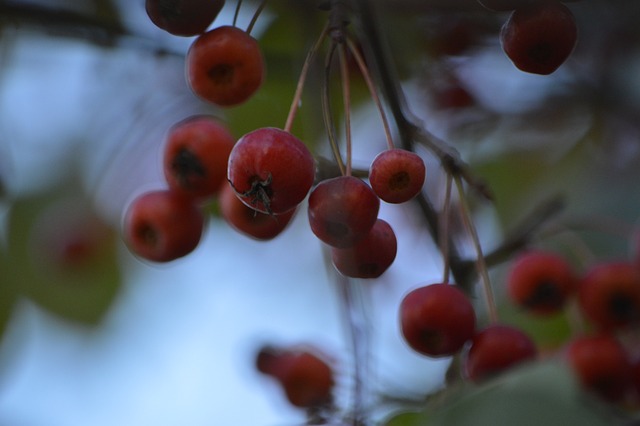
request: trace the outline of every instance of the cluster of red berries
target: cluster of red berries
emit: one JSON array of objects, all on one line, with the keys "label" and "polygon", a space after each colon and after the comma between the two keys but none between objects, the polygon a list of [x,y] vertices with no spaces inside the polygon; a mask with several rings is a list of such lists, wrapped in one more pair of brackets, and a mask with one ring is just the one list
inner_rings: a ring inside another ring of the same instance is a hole
[{"label": "cluster of red berries", "polygon": [[570,9],[562,3],[569,1],[551,0],[477,0],[482,6],[493,11],[512,11],[502,28],[500,35],[503,50],[517,68],[526,72],[545,75],[553,73],[559,66],[563,64],[573,51],[577,43],[578,33],[574,16]]},{"label": "cluster of red berries", "polygon": [[[535,316],[553,315],[562,312],[570,301],[576,301],[585,326],[590,332],[581,331],[566,342],[559,352],[574,372],[585,389],[610,402],[617,402],[635,393],[637,398],[640,382],[635,377],[640,365],[637,342],[630,342],[625,332],[640,322],[640,270],[633,263],[620,261],[600,263],[580,276],[565,258],[555,253],[539,251],[528,251],[519,255],[512,264],[506,283],[508,296],[513,303]],[[539,358],[535,342],[524,332],[510,325],[495,323],[478,331],[473,303],[467,295],[452,284],[438,283],[414,289],[405,296],[400,306],[400,322],[403,335],[410,347],[422,354],[432,357],[451,356],[463,351],[462,371],[469,380],[476,382],[493,376],[521,363]]]}]

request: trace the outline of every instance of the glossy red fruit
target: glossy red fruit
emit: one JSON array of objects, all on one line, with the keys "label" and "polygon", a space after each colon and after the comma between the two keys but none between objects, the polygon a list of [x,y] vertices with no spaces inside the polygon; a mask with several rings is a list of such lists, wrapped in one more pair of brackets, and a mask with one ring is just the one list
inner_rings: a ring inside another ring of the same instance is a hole
[{"label": "glossy red fruit", "polygon": [[400,306],[400,321],[401,331],[406,341],[410,347],[419,353],[432,357],[438,357],[451,356],[460,350],[466,342],[472,338],[475,332],[476,318],[474,309],[469,299],[461,290],[450,284],[440,283],[417,288],[408,293],[403,299]]},{"label": "glossy red fruit", "polygon": [[517,305],[534,314],[547,315],[559,312],[565,305],[568,299],[573,293],[576,287],[577,277],[571,265],[562,256],[549,252],[534,251],[524,253],[516,258],[509,272],[507,279],[507,289],[510,299]]},{"label": "glossy red fruit", "polygon": [[204,217],[199,208],[188,199],[170,190],[157,190],[159,191],[148,192],[134,199],[126,211],[123,226],[123,236],[130,250],[141,257],[155,262],[167,262],[185,256],[194,250],[199,243],[204,227]]},{"label": "glossy red fruit", "polygon": [[233,228],[239,232],[253,239],[263,241],[272,239],[279,235],[286,229],[297,210],[295,208],[279,215],[271,215],[259,212],[247,206],[239,199],[230,185],[225,185],[222,190],[219,197],[220,212],[223,219]]},{"label": "glossy red fruit", "polygon": [[174,35],[183,36],[194,36],[204,32],[213,22],[225,4],[225,0],[146,0],[145,7],[147,14],[153,23],[158,27]]},{"label": "glossy red fruit", "polygon": [[332,248],[332,261],[337,270],[343,275],[354,278],[376,278],[382,275],[391,265],[395,259],[397,252],[397,240],[394,232],[391,226],[384,220],[378,219],[367,236],[366,236],[352,247],[348,248]]},{"label": "glossy red fruit", "polygon": [[369,174],[369,179],[372,189],[380,199],[389,203],[403,203],[415,197],[421,190],[424,184],[426,172],[426,168],[423,159],[413,152],[401,149],[389,149],[378,154],[374,159],[370,167]]},{"label": "glossy red fruit", "polygon": [[256,361],[256,366],[259,371],[275,378],[282,386],[287,398],[292,405],[304,408],[309,408],[325,406],[331,403],[334,384],[333,371],[326,361],[310,348],[302,348],[282,349],[266,347],[259,352]]},{"label": "glossy red fruit", "polygon": [[617,329],[640,323],[640,271],[632,263],[622,262],[607,262],[594,266],[580,281],[578,289],[578,298],[581,309],[588,320],[598,327],[604,329]]},{"label": "glossy red fruit", "polygon": [[321,241],[333,247],[343,248],[352,247],[367,235],[377,220],[380,203],[379,199],[368,185],[360,179],[352,176],[341,176],[322,181],[313,189],[309,197],[308,208],[309,223],[312,231]]},{"label": "glossy red fruit", "polygon": [[225,107],[235,106],[246,101],[259,89],[264,79],[265,69],[263,57],[258,42],[246,32],[233,26],[221,26],[201,35],[191,44],[186,57],[186,76],[188,84],[194,93],[201,98],[214,104]]},{"label": "glossy red fruit", "polygon": [[633,368],[626,350],[614,337],[608,334],[576,338],[567,344],[566,355],[569,364],[584,388],[589,391],[610,402],[620,401],[631,388],[633,381]]},{"label": "glossy red fruit", "polygon": [[195,116],[182,121],[174,125],[168,133],[163,156],[163,165],[165,177],[170,188],[188,197],[200,200],[209,198],[217,194],[222,186],[226,181],[228,158],[235,143],[235,139],[224,125],[211,116]]},{"label": "glossy red fruit", "polygon": [[534,360],[537,355],[536,346],[529,336],[519,329],[510,326],[499,324],[493,324],[478,332],[473,338],[467,354],[464,360],[464,372],[469,379],[476,382],[492,377],[522,363]]},{"label": "glossy red fruit", "polygon": [[302,142],[290,133],[276,128],[261,128],[245,135],[236,143],[229,157],[227,172],[228,180],[242,201],[248,206],[260,212],[270,214],[282,214],[298,206],[305,198],[313,184],[315,173],[315,163],[312,154]]},{"label": "glossy red fruit", "polygon": [[532,6],[519,8],[514,11],[502,28],[500,36],[503,49],[517,68],[526,72],[545,75],[550,74],[566,61],[576,45],[578,32],[573,14],[565,5],[559,2],[549,0],[538,3]]}]

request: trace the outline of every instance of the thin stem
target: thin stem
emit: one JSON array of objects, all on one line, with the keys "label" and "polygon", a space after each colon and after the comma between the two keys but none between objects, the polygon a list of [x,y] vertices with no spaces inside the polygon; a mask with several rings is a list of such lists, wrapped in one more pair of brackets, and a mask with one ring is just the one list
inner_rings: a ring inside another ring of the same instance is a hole
[{"label": "thin stem", "polygon": [[345,167],[336,138],[335,127],[331,111],[330,98],[330,86],[331,64],[336,48],[336,44],[333,43],[326,57],[322,96],[321,95],[323,118],[327,134],[333,154],[341,174],[341,175],[345,175]]},{"label": "thin stem", "polygon": [[246,34],[250,34],[254,27],[256,22],[266,5],[267,1],[268,0],[262,0],[255,12],[246,30]]},{"label": "thin stem", "polygon": [[352,146],[351,123],[351,115],[350,86],[349,75],[347,65],[345,47],[342,42],[338,47],[341,81],[342,85],[345,122],[346,157],[346,168],[345,173],[347,176],[351,176],[352,158]]},{"label": "thin stem", "polygon": [[441,217],[441,230],[439,236],[439,242],[440,248],[443,258],[443,283],[448,283],[450,278],[449,242],[450,209],[450,204],[452,188],[452,178],[450,174],[446,173],[446,185],[444,202]]},{"label": "thin stem", "polygon": [[236,28],[239,15],[243,0],[237,0],[236,6],[233,17],[232,24]]},{"label": "thin stem", "polygon": [[357,47],[348,37],[346,40],[348,47],[356,62],[373,100],[379,112],[387,142],[388,148],[391,149],[395,148],[388,120],[376,88],[369,71],[367,65]]},{"label": "thin stem", "polygon": [[497,310],[487,268],[476,228],[471,218],[471,212],[465,196],[462,180],[460,176],[454,176],[453,178],[455,181],[458,193],[463,222],[472,240],[476,254],[476,265],[478,273],[480,276],[490,321],[495,324],[498,320]]},{"label": "thin stem", "polygon": [[303,64],[296,88],[291,105],[284,128],[285,131],[290,132],[292,128],[295,117],[300,105],[302,94],[308,73],[311,61],[319,49],[321,44],[327,36],[329,27],[328,23],[323,29],[318,39],[309,51]]}]

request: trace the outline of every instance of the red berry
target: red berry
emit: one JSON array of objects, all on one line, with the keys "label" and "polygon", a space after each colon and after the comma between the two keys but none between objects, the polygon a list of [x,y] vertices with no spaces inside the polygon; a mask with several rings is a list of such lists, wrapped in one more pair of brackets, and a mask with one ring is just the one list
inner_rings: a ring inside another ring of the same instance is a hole
[{"label": "red berry", "polygon": [[309,349],[290,349],[284,350],[268,347],[262,349],[257,356],[256,365],[259,371],[275,378],[281,384],[290,403],[295,406],[305,408],[321,407],[330,404],[332,400],[332,392],[334,385],[333,371],[326,361]]},{"label": "red berry", "polygon": [[514,262],[507,278],[507,286],[508,294],[515,303],[534,314],[546,315],[558,312],[563,308],[567,300],[575,289],[577,278],[571,266],[565,259],[556,254],[543,252],[527,252],[519,256]]},{"label": "red berry", "polygon": [[338,271],[346,276],[356,278],[376,278],[383,274],[389,267],[395,259],[397,251],[397,242],[395,234],[390,225],[382,219],[378,219],[367,236],[366,236],[352,247],[348,248],[332,248],[332,261]]},{"label": "red berry", "polygon": [[153,23],[158,27],[174,35],[183,36],[194,36],[204,32],[213,22],[225,4],[225,0],[146,0],[145,4],[146,12]]},{"label": "red berry", "polygon": [[625,262],[609,262],[597,265],[587,272],[579,284],[578,293],[579,303],[584,314],[592,323],[601,328],[606,329],[621,328],[640,322],[640,272],[633,264]]},{"label": "red berry", "polygon": [[602,335],[576,338],[568,344],[566,354],[569,363],[583,387],[608,401],[613,402],[621,400],[630,389],[633,379],[633,368],[625,349],[615,338],[607,334]]},{"label": "red berry", "polygon": [[441,283],[421,287],[413,290],[403,297],[400,307],[400,322],[402,334],[410,347],[421,354],[433,357],[440,357],[454,355],[474,335],[476,323],[475,312],[469,298],[460,290],[451,284]]},{"label": "red berry", "polygon": [[222,26],[200,35],[189,48],[186,59],[186,75],[188,84],[196,95],[205,100],[220,106],[234,106],[242,103],[249,99],[260,87],[264,79],[265,67],[260,47],[257,41],[244,31],[232,26]]},{"label": "red berry", "polygon": [[236,143],[229,157],[227,173],[227,178],[242,201],[250,207],[260,212],[270,214],[282,214],[294,208],[303,201],[313,184],[315,173],[315,164],[312,154],[302,142],[290,133],[276,128],[261,128],[245,135]]},{"label": "red berry", "polygon": [[227,223],[240,233],[257,240],[269,240],[275,238],[287,227],[297,210],[295,208],[279,215],[271,215],[259,212],[247,206],[239,199],[230,185],[225,185],[222,190],[219,197],[220,209],[222,217]]},{"label": "red berry", "polygon": [[126,212],[123,227],[123,233],[127,244],[134,253],[146,259],[159,262],[167,262],[185,256],[194,250],[200,241],[204,226],[204,218],[202,212],[189,200],[170,190],[161,190],[146,193],[133,200]]},{"label": "red berry", "polygon": [[382,152],[376,156],[370,167],[369,176],[370,183],[373,190],[380,199],[390,203],[402,203],[411,199],[417,195],[423,187],[425,179],[426,169],[424,162],[421,157],[412,152],[401,149],[391,149]]},{"label": "red berry", "polygon": [[204,116],[191,117],[176,124],[169,130],[163,156],[164,172],[168,184],[171,189],[195,199],[204,199],[215,195],[226,180],[228,157],[234,145],[235,140],[227,128],[212,117]]},{"label": "red berry", "polygon": [[573,14],[565,5],[556,1],[544,1],[529,7],[518,8],[514,11],[502,28],[500,36],[504,51],[518,69],[526,72],[545,75],[550,74],[563,64],[575,47],[577,40],[577,28]]},{"label": "red berry", "polygon": [[535,360],[538,352],[533,341],[522,331],[514,327],[498,324],[494,324],[480,331],[473,337],[471,345],[464,361],[464,370],[467,377],[475,382],[487,379],[524,362]]},{"label": "red berry", "polygon": [[352,176],[341,176],[320,182],[313,190],[310,195],[308,213],[309,221],[312,232],[323,242],[333,247],[345,248],[351,247],[367,235],[377,220],[380,202],[378,198],[367,184],[360,179]]}]

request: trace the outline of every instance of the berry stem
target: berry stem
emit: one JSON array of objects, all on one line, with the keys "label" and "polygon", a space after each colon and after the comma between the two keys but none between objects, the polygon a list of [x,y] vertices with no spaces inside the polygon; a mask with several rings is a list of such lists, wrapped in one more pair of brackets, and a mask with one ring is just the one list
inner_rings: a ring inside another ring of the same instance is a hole
[{"label": "berry stem", "polygon": [[304,88],[310,65],[313,58],[319,49],[321,44],[327,36],[329,28],[328,23],[323,29],[319,37],[307,54],[307,56],[303,64],[296,88],[291,105],[284,128],[284,131],[291,132],[295,118],[301,102],[302,93]]},{"label": "berry stem", "polygon": [[331,64],[336,48],[336,44],[332,43],[331,47],[327,55],[325,63],[325,69],[322,94],[321,99],[324,124],[334,157],[340,171],[341,175],[345,175],[345,167],[337,141],[335,127],[331,111],[330,90]]},{"label": "berry stem", "polygon": [[498,323],[498,318],[497,310],[486,263],[484,257],[476,228],[471,218],[471,212],[465,196],[462,179],[459,175],[453,176],[459,197],[462,220],[472,240],[476,254],[476,267],[480,277],[489,317],[491,323]]},{"label": "berry stem", "polygon": [[250,34],[254,27],[257,20],[264,9],[266,5],[267,1],[268,0],[262,0],[261,2],[254,13],[250,22],[246,30],[246,34]]},{"label": "berry stem", "polygon": [[443,259],[443,276],[442,283],[448,283],[450,278],[449,242],[450,206],[452,187],[452,176],[446,172],[446,186],[442,212],[440,218],[441,229],[439,236],[439,244]]},{"label": "berry stem", "polygon": [[348,47],[356,62],[373,100],[379,112],[387,142],[388,148],[391,149],[395,147],[388,120],[379,96],[368,69],[367,65],[358,49],[348,37],[346,41]]},{"label": "berry stem", "polygon": [[352,146],[351,123],[351,112],[350,87],[349,74],[348,70],[344,43],[340,43],[338,46],[340,72],[343,96],[343,100],[345,120],[345,130],[346,152],[346,168],[345,173],[348,177],[351,175],[352,157]]},{"label": "berry stem", "polygon": [[239,15],[243,0],[237,0],[237,1],[232,22],[232,26],[236,27]]}]

